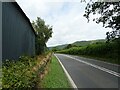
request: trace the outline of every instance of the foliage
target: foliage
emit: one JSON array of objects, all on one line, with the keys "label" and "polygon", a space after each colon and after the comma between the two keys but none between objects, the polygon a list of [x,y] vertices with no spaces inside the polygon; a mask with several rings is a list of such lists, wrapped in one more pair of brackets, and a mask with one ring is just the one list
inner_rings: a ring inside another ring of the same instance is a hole
[{"label": "foliage", "polygon": [[46,47],[46,44],[48,40],[52,37],[52,32],[53,34],[52,30],[52,26],[46,25],[45,26],[45,21],[39,17],[37,17],[37,20],[32,22],[33,27],[35,30],[37,35],[36,38],[36,46],[35,44],[36,48],[36,54],[41,54],[45,51]]},{"label": "foliage", "polygon": [[63,49],[68,49],[74,47],[80,47],[82,46],[78,46],[74,44],[69,44]]},{"label": "foliage", "polygon": [[[85,41],[79,41],[72,43],[71,42],[72,47],[80,47],[89,45],[95,43],[101,43],[107,41],[104,39],[97,39],[99,40],[95,40]],[[52,50],[55,51],[53,50],[58,51],[66,48],[69,44],[63,44],[65,45],[60,45],[53,47],[49,47],[50,50],[54,49]]]},{"label": "foliage", "polygon": [[68,49],[72,47],[72,44],[68,44],[65,48],[66,49]]},{"label": "foliage", "polygon": [[54,52],[58,51],[60,49],[56,47],[53,47],[52,50]]},{"label": "foliage", "polygon": [[3,63],[2,68],[2,76],[3,74],[2,81],[2,88],[4,89],[8,88],[12,90],[17,89],[21,88],[20,89],[26,88],[24,89],[28,88],[32,89],[37,88],[37,84],[41,81],[41,76],[44,72],[46,67],[48,64],[49,61],[50,63],[51,53],[45,53],[47,54],[37,56],[33,58],[27,56],[23,56],[18,59],[20,60],[7,60]]},{"label": "foliage", "polygon": [[87,46],[79,47],[74,47],[72,48],[59,51],[57,52],[60,53],[64,53],[68,54],[81,55],[89,56],[102,58],[107,59],[108,59],[108,62],[117,63],[118,64],[119,63],[120,65],[120,55],[119,57],[120,53],[120,47],[119,46],[120,44],[117,43],[118,41],[114,42],[108,43],[100,43],[92,44]]},{"label": "foliage", "polygon": [[91,14],[93,15],[97,15],[97,18],[93,18],[93,22],[94,21],[99,24],[100,22],[103,23],[103,27],[108,28],[108,27],[113,29],[113,30],[112,32],[108,32],[106,33],[108,41],[112,40],[116,38],[120,38],[120,1],[118,2],[104,2],[105,1],[103,0],[103,2],[97,2],[93,2],[93,0],[90,0],[90,1],[87,5],[85,9],[85,11],[84,18],[85,16],[88,20],[88,23],[90,19],[89,19]]},{"label": "foliage", "polygon": [[94,41],[92,40],[90,41],[78,41],[73,43],[73,45],[80,46],[86,46],[92,43]]},{"label": "foliage", "polygon": [[6,60],[6,62],[4,62],[2,69],[3,74],[2,83],[2,88],[11,88],[9,89],[16,88],[30,88],[35,87],[35,83],[37,82],[36,76],[37,78],[37,74],[36,73],[38,72],[34,72],[30,69],[32,69],[34,65],[36,65],[35,59],[34,58],[26,57],[25,58],[24,56],[20,58],[19,61],[14,61],[14,60],[12,61]]}]

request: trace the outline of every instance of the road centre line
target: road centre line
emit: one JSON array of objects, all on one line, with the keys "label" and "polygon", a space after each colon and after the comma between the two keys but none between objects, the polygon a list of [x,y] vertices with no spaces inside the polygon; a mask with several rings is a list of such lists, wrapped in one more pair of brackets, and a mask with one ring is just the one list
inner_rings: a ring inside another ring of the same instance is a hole
[{"label": "road centre line", "polygon": [[119,77],[120,77],[120,73],[118,73],[114,71],[110,70],[100,66],[89,63],[85,61],[83,61],[79,59],[66,55],[63,55],[62,53],[62,55],[75,60],[83,63],[93,67],[103,71],[113,75]]},{"label": "road centre line", "polygon": [[[120,67],[120,65],[114,64],[108,62],[102,61],[101,61],[100,60],[96,62],[101,62],[107,64],[112,65],[119,67]],[[97,61],[91,58],[88,59],[90,60]],[[87,59],[83,57],[82,57],[80,58]],[[77,57],[79,57],[78,55]]]}]

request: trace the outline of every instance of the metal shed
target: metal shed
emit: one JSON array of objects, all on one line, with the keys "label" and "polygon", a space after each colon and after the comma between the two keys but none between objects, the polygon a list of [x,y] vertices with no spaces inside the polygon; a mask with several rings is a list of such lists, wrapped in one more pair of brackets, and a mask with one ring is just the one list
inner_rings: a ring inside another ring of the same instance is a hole
[{"label": "metal shed", "polygon": [[2,2],[0,2],[0,67],[0,69],[2,65],[1,64],[2,64],[1,60],[2,62]]},{"label": "metal shed", "polygon": [[[17,60],[20,56],[26,55],[31,56],[35,55],[35,37],[36,35],[34,30],[30,22],[30,21],[26,15],[17,3],[18,2],[2,2],[2,4],[1,4],[0,4],[1,9],[2,8],[2,20],[0,19],[2,22],[2,60],[4,61],[6,59],[13,59]],[[1,6],[2,5],[2,7]]]}]

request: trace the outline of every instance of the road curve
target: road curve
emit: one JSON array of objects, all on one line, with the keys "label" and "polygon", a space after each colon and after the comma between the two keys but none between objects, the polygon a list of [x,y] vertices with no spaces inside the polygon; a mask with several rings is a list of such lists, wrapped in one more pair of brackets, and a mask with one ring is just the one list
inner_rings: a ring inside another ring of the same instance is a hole
[{"label": "road curve", "polygon": [[107,88],[111,89],[110,88],[115,90],[119,90],[120,86],[119,84],[120,78],[119,69],[118,67],[120,66],[116,65],[107,63],[104,62],[91,59],[80,57],[72,55],[60,54],[55,54],[56,57],[57,55],[57,57],[61,62],[73,80],[75,84],[77,87],[78,88]]}]

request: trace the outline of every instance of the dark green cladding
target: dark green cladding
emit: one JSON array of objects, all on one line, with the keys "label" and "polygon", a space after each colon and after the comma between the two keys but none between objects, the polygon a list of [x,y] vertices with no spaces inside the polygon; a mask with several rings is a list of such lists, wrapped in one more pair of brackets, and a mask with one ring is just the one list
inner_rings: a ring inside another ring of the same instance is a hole
[{"label": "dark green cladding", "polygon": [[2,59],[2,2],[0,0],[0,67],[1,69],[1,65],[2,61],[1,63]]},{"label": "dark green cladding", "polygon": [[29,20],[28,19],[25,15],[24,13],[21,9],[16,2],[2,2],[2,51],[3,55],[2,56],[2,60],[11,59],[13,59],[17,60],[20,56],[26,55],[31,56],[35,55],[35,32],[34,32]]}]

